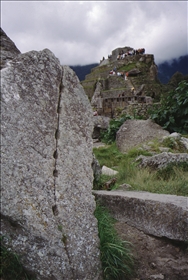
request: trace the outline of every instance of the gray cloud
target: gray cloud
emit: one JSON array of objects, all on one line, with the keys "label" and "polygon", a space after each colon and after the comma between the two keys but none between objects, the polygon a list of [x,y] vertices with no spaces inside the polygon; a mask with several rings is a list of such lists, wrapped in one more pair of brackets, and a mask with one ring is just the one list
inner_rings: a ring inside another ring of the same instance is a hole
[{"label": "gray cloud", "polygon": [[1,1],[1,25],[6,34],[11,38],[22,53],[32,50],[41,50],[45,48],[50,49],[60,60],[63,65],[83,65],[91,63],[99,62],[103,56],[107,57],[113,50],[119,47],[129,46],[135,48],[145,47],[147,53],[154,54],[156,63],[160,63],[165,60],[169,60],[187,54],[188,45],[187,36],[187,2],[173,1],[174,2],[152,1],[133,1],[129,2],[125,1],[116,2],[110,1],[66,1],[39,1],[35,2],[27,1]]}]

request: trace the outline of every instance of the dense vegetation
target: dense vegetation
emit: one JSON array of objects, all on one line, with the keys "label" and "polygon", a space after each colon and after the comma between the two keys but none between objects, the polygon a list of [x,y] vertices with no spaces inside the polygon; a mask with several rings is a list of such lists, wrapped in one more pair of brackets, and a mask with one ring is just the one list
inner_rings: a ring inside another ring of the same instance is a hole
[{"label": "dense vegetation", "polygon": [[133,273],[134,264],[134,260],[131,251],[131,245],[129,242],[121,240],[116,231],[114,227],[115,220],[112,218],[107,209],[98,202],[95,212],[95,216],[98,221],[98,229],[100,241],[101,263],[102,263],[103,279],[106,280],[127,280]]},{"label": "dense vegetation", "polygon": [[[161,170],[152,171],[146,168],[140,168],[135,160],[139,155],[143,155],[148,156],[152,154],[148,151],[145,151],[138,148],[134,148],[129,150],[127,154],[122,154],[118,149],[115,143],[112,144],[105,147],[94,148],[94,153],[101,166],[104,165],[119,172],[116,176],[116,183],[110,189],[115,189],[122,185],[126,183],[132,187],[128,190],[146,191],[156,193],[177,195],[188,196],[188,163],[184,162],[180,164],[171,164],[167,167]],[[114,176],[102,175],[99,180],[95,182],[94,189],[105,189],[105,183]],[[183,151],[180,145],[172,145],[171,141],[167,141],[169,142],[164,142],[164,146],[168,146],[171,152],[179,152]],[[159,143],[154,141],[151,147],[151,152],[159,152]]]},{"label": "dense vegetation", "polygon": [[176,89],[169,92],[161,98],[161,106],[155,109],[155,107],[151,113],[151,119],[153,119],[156,123],[160,125],[165,129],[172,133],[173,132],[178,132],[184,134],[188,134],[188,82],[184,81],[181,81]]},{"label": "dense vegetation", "polygon": [[120,127],[125,121],[129,119],[133,119],[133,117],[128,115],[122,115],[122,116],[116,119],[111,119],[109,125],[108,129],[106,131],[102,131],[101,134],[100,139],[101,137],[101,141],[107,144],[110,144],[114,142],[116,138],[116,133]]}]

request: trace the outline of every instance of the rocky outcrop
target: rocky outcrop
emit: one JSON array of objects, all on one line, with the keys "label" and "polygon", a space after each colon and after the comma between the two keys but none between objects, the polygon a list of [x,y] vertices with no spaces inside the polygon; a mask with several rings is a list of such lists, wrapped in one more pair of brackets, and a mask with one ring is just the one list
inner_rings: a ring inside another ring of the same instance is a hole
[{"label": "rocky outcrop", "polygon": [[148,157],[150,156],[146,156],[140,155],[142,156],[137,157],[136,161],[139,162],[139,166],[142,167],[147,167],[153,170],[160,169],[167,167],[168,165],[172,163],[177,165],[181,163],[186,162],[188,163],[188,154],[186,153],[178,153],[165,152],[155,155]]},{"label": "rocky outcrop", "polygon": [[100,279],[100,268],[99,245],[97,222],[94,216],[95,202],[92,192],[93,174],[91,165],[93,159],[92,152],[93,142],[92,144],[93,119],[92,110],[87,97],[74,72],[67,66],[61,66],[59,61],[50,50],[46,49],[42,51],[32,51],[15,57],[1,72],[2,103],[1,108],[2,124],[1,128],[2,136],[2,166],[1,171],[2,177],[1,202],[1,234],[6,236],[6,245],[19,255],[25,268],[34,274],[36,279],[44,280],[57,279],[76,280]]},{"label": "rocky outcrop", "polygon": [[187,197],[173,195],[157,194],[150,193],[146,192],[126,191],[94,191],[96,198],[100,200],[101,204],[108,208],[112,216],[119,221],[125,222],[130,225],[148,234],[160,237],[165,237],[174,240],[182,241],[186,242],[188,234],[188,218]]},{"label": "rocky outcrop", "polygon": [[162,129],[162,127],[153,122],[151,119],[147,119],[149,120],[128,120],[121,126],[116,135],[116,142],[117,146],[121,152],[125,152],[129,150],[129,149],[148,141],[155,139],[155,138],[162,139],[163,136],[168,136],[169,132]]},{"label": "rocky outcrop", "polygon": [[18,49],[14,43],[6,34],[2,29],[0,26],[0,48],[1,52],[0,69],[1,69],[5,67],[7,62],[11,60],[15,57],[21,53]]}]

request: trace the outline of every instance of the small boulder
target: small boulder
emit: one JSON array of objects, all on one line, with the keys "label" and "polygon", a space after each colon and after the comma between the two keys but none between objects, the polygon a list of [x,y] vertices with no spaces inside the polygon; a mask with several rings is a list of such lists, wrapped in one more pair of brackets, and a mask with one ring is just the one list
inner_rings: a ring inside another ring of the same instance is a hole
[{"label": "small boulder", "polygon": [[103,166],[102,169],[102,174],[112,176],[118,174],[118,172],[112,169],[105,166]]}]

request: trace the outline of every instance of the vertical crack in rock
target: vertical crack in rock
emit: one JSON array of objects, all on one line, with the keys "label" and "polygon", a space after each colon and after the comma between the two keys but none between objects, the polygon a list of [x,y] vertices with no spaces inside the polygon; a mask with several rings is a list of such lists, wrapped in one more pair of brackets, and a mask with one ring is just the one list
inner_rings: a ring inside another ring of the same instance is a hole
[{"label": "vertical crack in rock", "polygon": [[[57,203],[56,194],[56,179],[58,176],[57,164],[58,154],[58,140],[60,137],[60,131],[59,126],[61,110],[62,109],[60,105],[61,105],[61,98],[63,89],[63,85],[62,80],[59,89],[59,96],[57,108],[57,115],[58,113],[57,122],[57,127],[55,133],[55,137],[56,145],[55,150],[53,156],[55,160],[55,164],[53,173],[54,179],[54,205],[52,206],[52,210],[55,217],[56,216],[59,214]],[[72,273],[72,279],[76,279],[75,277],[74,270],[70,255],[68,250],[67,241],[67,237],[65,233],[62,233],[62,237],[61,241],[63,242],[64,246],[67,256]]]},{"label": "vertical crack in rock", "polygon": [[54,180],[54,190],[53,188],[54,194],[54,206],[53,204],[52,208],[53,213],[56,217],[59,213],[57,204],[56,193],[56,179],[58,176],[57,163],[58,153],[57,148],[58,150],[58,140],[60,136],[59,123],[59,116],[61,112],[60,101],[61,103],[61,94],[63,86],[61,80],[61,83],[59,87],[59,97],[57,107],[57,125],[55,133],[55,142],[56,142],[55,146],[55,150],[53,156],[55,160],[55,164],[53,172]]}]

